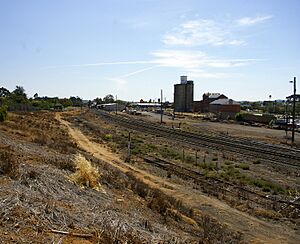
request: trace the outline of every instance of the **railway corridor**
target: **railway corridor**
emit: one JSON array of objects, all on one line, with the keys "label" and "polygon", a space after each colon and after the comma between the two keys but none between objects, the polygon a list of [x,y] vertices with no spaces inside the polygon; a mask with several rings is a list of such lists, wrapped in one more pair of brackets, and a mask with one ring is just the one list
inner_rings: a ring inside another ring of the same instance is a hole
[{"label": "railway corridor", "polygon": [[257,218],[233,208],[216,198],[207,196],[196,190],[189,187],[174,183],[164,178],[159,177],[123,161],[117,156],[111,152],[101,144],[91,140],[78,129],[73,126],[68,122],[62,119],[58,113],[57,114],[56,118],[62,125],[67,127],[70,135],[79,146],[83,150],[89,153],[95,157],[111,165],[125,174],[129,172],[137,179],[148,185],[151,189],[156,189],[171,197],[178,199],[180,201],[186,206],[193,210],[195,218],[191,220],[191,223],[196,223],[196,228],[200,228],[201,223],[197,222],[197,218],[203,214],[207,214],[217,220],[222,224],[225,224],[230,230],[242,233],[245,241],[257,243],[300,243],[300,237],[294,229],[286,225],[271,223]]}]

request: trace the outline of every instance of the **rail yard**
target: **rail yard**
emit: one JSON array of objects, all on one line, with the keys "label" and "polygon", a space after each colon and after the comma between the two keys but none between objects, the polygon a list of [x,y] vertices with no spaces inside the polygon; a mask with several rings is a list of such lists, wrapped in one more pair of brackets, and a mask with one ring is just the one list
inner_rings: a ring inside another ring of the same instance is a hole
[{"label": "rail yard", "polygon": [[[0,191],[1,205],[1,239],[9,241],[30,242],[37,235],[37,242],[62,241],[69,243],[76,241],[91,243],[107,243],[127,241],[153,243],[237,243],[246,242],[269,243],[296,243],[300,242],[299,227],[300,207],[299,192],[300,188],[299,175],[299,149],[236,136],[205,130],[195,130],[195,121],[190,124],[182,118],[181,127],[172,125],[173,121],[161,124],[141,115],[137,116],[91,109],[75,109],[68,112],[52,112],[10,113],[8,119],[0,125],[0,151],[3,158],[15,158],[16,164],[0,179],[3,186]],[[92,165],[101,175],[89,168],[87,175],[98,177],[96,181],[89,178],[80,183],[74,180],[79,173],[79,159]],[[37,228],[31,228],[34,222]]]}]

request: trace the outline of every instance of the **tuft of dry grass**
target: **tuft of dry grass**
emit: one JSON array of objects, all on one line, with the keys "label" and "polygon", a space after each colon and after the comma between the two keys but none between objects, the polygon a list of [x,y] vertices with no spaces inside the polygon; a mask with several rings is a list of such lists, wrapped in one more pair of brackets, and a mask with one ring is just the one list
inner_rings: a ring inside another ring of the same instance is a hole
[{"label": "tuft of dry grass", "polygon": [[283,217],[282,216],[281,214],[277,212],[272,210],[260,209],[256,209],[255,211],[255,215],[265,218],[278,220]]},{"label": "tuft of dry grass", "polygon": [[101,186],[99,182],[98,181],[101,174],[99,172],[96,168],[92,166],[90,162],[83,156],[79,154],[78,153],[75,157],[76,170],[75,173],[71,174],[69,177],[70,180],[81,187],[88,187],[92,188],[96,190],[100,190]]},{"label": "tuft of dry grass", "polygon": [[9,147],[1,147],[1,144],[0,147],[0,174],[7,175],[10,177],[16,179],[19,174],[19,164],[13,153]]},{"label": "tuft of dry grass", "polygon": [[179,211],[176,209],[172,208],[168,208],[167,210],[167,214],[169,214],[169,215],[174,217],[176,220],[180,220],[184,222],[197,228],[199,228],[199,227],[196,221],[193,219],[183,214]]}]

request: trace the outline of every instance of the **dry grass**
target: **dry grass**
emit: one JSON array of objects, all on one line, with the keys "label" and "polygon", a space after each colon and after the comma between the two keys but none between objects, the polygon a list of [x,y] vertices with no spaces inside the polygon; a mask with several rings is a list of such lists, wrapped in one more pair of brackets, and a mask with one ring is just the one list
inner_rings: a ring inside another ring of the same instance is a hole
[{"label": "dry grass", "polygon": [[184,222],[197,228],[199,228],[199,227],[196,221],[193,219],[183,214],[179,211],[178,210],[173,208],[169,208],[168,210],[167,208],[167,214],[168,214],[174,217],[175,219],[180,220]]},{"label": "dry grass", "polygon": [[92,188],[96,190],[100,190],[101,186],[99,182],[98,181],[101,174],[99,172],[96,168],[92,166],[90,162],[83,156],[79,154],[77,154],[75,158],[76,170],[76,172],[72,174],[69,178],[70,180],[81,187],[88,187]]},{"label": "dry grass", "polygon": [[0,174],[6,175],[12,178],[16,178],[18,176],[19,172],[19,164],[17,160],[14,156],[12,150],[8,147],[1,147],[1,144],[0,146]]},{"label": "dry grass", "polygon": [[255,209],[255,214],[258,216],[265,218],[278,220],[278,219],[282,218],[282,215],[279,213],[275,211],[271,210],[261,209],[257,209],[256,211]]}]

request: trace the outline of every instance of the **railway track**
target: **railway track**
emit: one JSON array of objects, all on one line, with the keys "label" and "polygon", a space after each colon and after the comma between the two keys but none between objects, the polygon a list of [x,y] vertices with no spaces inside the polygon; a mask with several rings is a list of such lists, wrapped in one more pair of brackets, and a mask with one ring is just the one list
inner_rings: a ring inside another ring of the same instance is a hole
[{"label": "railway track", "polygon": [[272,163],[290,166],[296,168],[300,168],[300,150],[259,142],[243,139],[239,139],[228,136],[201,134],[197,134],[176,129],[172,129],[165,126],[130,118],[123,116],[110,114],[106,112],[98,110],[93,110],[95,114],[96,114],[102,118],[126,128],[161,136],[191,145],[196,148],[204,147],[222,151],[232,152],[240,155],[247,156]]},{"label": "railway track", "polygon": [[247,210],[251,209],[255,209],[259,207],[265,209],[272,210],[280,213],[286,217],[299,218],[300,210],[300,204],[295,201],[289,201],[280,199],[277,197],[265,195],[235,184],[218,179],[214,178],[210,178],[199,172],[177,164],[164,160],[160,158],[149,156],[141,157],[145,162],[160,168],[168,172],[186,180],[192,180],[198,187],[203,192],[216,197],[221,200],[225,199],[230,200],[234,199],[236,203],[237,202],[242,203],[247,203]]}]

